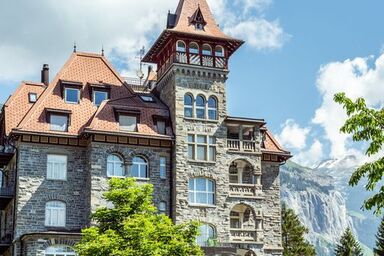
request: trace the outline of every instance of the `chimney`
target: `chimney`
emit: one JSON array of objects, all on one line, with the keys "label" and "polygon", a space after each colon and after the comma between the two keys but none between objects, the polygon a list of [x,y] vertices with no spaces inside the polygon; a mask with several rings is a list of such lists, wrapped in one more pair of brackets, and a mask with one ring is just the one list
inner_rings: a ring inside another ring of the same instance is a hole
[{"label": "chimney", "polygon": [[49,85],[49,66],[48,64],[44,64],[41,72],[41,82],[47,86]]}]

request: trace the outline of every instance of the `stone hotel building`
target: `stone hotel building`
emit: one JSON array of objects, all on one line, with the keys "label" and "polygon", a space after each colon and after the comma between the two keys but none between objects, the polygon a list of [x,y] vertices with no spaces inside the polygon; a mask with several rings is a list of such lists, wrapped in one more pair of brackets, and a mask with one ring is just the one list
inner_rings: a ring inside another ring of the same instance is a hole
[{"label": "stone hotel building", "polygon": [[73,247],[80,238],[81,229],[90,225],[90,213],[107,204],[102,196],[110,177],[135,177],[139,183],[150,183],[154,185],[154,202],[160,212],[169,215],[175,223],[198,219],[201,223],[201,235],[196,239],[208,255],[282,255],[279,168],[291,155],[281,147],[268,130],[263,119],[244,118],[231,116],[227,114],[226,82],[229,71],[228,60],[244,42],[230,37],[220,30],[205,0],[180,0],[175,14],[169,13],[166,27],[143,58],[143,62],[155,64],[157,71],[150,69],[142,82],[122,77],[102,54],[74,52],[53,79],[49,81],[49,66],[44,64],[41,74],[41,82],[22,82],[3,107],[0,116],[0,165],[1,171],[0,206],[0,255],[66,256],[75,255]]}]

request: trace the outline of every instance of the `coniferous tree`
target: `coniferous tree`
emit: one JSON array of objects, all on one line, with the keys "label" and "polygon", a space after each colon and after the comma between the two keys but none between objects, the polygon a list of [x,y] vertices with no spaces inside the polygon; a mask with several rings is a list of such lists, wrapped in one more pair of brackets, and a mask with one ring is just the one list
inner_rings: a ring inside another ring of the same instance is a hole
[{"label": "coniferous tree", "polygon": [[340,243],[336,245],[335,251],[335,255],[338,256],[363,256],[362,250],[359,243],[358,242],[355,238],[350,228],[348,227],[342,236],[339,242]]},{"label": "coniferous tree", "polygon": [[384,215],[381,221],[381,222],[381,223],[378,229],[378,231],[376,235],[376,246],[374,249],[374,251],[375,255],[380,256],[384,255]]},{"label": "coniferous tree", "polygon": [[284,256],[312,256],[316,255],[314,247],[310,243],[305,240],[304,235],[308,233],[308,229],[302,225],[298,217],[292,209],[288,209],[285,204],[282,207],[282,233],[284,252]]}]

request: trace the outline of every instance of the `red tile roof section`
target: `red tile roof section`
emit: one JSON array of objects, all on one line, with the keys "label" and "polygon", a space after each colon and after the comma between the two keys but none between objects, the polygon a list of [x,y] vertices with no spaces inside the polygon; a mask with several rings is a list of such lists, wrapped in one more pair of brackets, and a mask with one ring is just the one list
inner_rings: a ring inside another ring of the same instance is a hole
[{"label": "red tile roof section", "polygon": [[[228,36],[223,32],[221,30],[216,22],[212,13],[206,0],[180,0],[179,4],[176,11],[177,18],[175,27],[168,30],[178,32],[214,37],[225,39],[233,39]],[[204,19],[207,24],[204,26],[204,30],[197,30],[193,24],[191,24],[190,19],[198,9],[200,7],[202,14]]]},{"label": "red tile roof section", "polygon": [[290,155],[290,152],[285,150],[277,141],[273,136],[267,129],[265,132],[265,137],[263,143],[263,150],[266,151],[273,153],[281,154]]},{"label": "red tile roof section", "polygon": [[[135,106],[141,110],[143,117],[139,126],[139,133],[145,135],[155,135],[152,114],[169,116],[168,109],[159,101],[150,105],[143,103],[137,95],[129,87],[124,84],[124,80],[120,76],[103,56],[95,54],[83,53],[73,53],[70,58],[64,66],[30,110],[26,108],[25,102],[18,113],[19,118],[24,117],[18,126],[15,121],[6,123],[10,129],[15,128],[20,132],[26,132],[41,133],[71,136],[78,136],[88,127],[87,131],[94,130],[109,132],[113,126],[117,128],[118,124],[113,114],[108,111],[110,103],[123,101],[126,106]],[[50,126],[46,119],[46,109],[54,109],[71,111],[71,121],[67,132],[62,132],[50,131]],[[61,95],[62,94],[60,80],[80,82],[82,84],[81,95],[81,99],[79,104],[69,104],[65,102]],[[112,99],[98,108],[92,103],[91,91],[88,83],[93,84],[104,83],[110,85],[110,97]],[[14,104],[14,99],[10,98],[9,104]],[[116,128],[115,132],[120,132]]]},{"label": "red tile roof section", "polygon": [[29,93],[36,93],[38,99],[46,87],[44,84],[40,83],[26,82],[22,82],[11,97],[6,101],[4,110],[5,118],[5,135],[9,135],[12,129],[17,126],[21,121],[27,112],[31,109],[34,104],[29,102]]}]

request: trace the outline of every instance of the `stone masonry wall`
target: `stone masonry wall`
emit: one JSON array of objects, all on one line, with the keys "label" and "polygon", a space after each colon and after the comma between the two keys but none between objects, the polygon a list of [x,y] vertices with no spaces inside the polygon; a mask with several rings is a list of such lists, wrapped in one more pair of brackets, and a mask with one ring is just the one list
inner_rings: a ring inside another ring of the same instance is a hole
[{"label": "stone masonry wall", "polygon": [[[141,183],[150,183],[154,185],[154,202],[157,207],[162,200],[167,203],[167,214],[170,214],[170,200],[171,196],[170,187],[171,174],[170,165],[171,161],[170,156],[171,150],[166,148],[154,148],[134,146],[126,146],[103,143],[92,142],[89,146],[88,153],[88,158],[90,169],[90,177],[88,178],[91,190],[90,191],[90,201],[92,211],[93,211],[102,206],[106,206],[106,202],[102,195],[108,188],[107,165],[107,159],[108,155],[114,153],[120,155],[125,161],[126,174],[128,175],[130,165],[134,156],[140,156],[146,159],[149,165],[149,179],[138,179],[137,181]],[[160,179],[160,156],[166,157],[167,161],[167,172],[166,179]]]},{"label": "stone masonry wall", "polygon": [[[58,200],[66,203],[66,227],[59,230],[62,231],[70,231],[79,230],[88,224],[88,218],[86,206],[86,192],[84,189],[86,186],[86,158],[85,149],[77,147],[38,144],[20,143],[19,148],[19,164],[17,202],[17,209],[15,239],[27,233],[50,231],[53,228],[45,227],[45,206],[48,201],[53,200]],[[46,180],[47,166],[47,154],[63,154],[68,156],[67,171],[67,181]],[[53,229],[57,231],[58,227]]]}]

